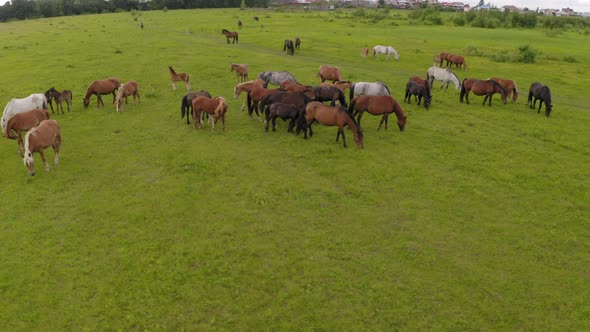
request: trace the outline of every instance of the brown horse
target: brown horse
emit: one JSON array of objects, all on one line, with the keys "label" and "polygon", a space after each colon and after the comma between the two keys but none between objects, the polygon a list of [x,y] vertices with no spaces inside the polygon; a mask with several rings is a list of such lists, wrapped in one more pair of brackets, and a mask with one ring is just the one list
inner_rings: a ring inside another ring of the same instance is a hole
[{"label": "brown horse", "polygon": [[231,32],[226,29],[222,29],[221,35],[225,35],[227,42],[227,44],[230,44],[230,38],[234,39],[233,40],[232,43],[237,43],[238,41],[238,32]]},{"label": "brown horse", "polygon": [[362,116],[365,111],[373,115],[383,115],[378,127],[379,131],[383,123],[385,123],[385,129],[388,130],[388,116],[394,112],[398,119],[397,123],[400,131],[404,131],[407,120],[407,117],[398,102],[390,96],[382,96],[362,95],[352,99],[349,106],[348,112],[353,115],[357,115],[357,122],[360,126]]},{"label": "brown horse", "polygon": [[342,76],[339,68],[335,66],[323,65],[319,67],[317,75],[321,80],[322,83],[327,80],[331,80],[333,84],[334,83],[338,81],[343,81],[343,77]]},{"label": "brown horse", "polygon": [[441,67],[442,65],[442,57],[439,55],[435,55],[433,58],[433,65],[436,66]]},{"label": "brown horse", "polygon": [[115,102],[116,92],[121,84],[119,79],[115,78],[108,78],[106,79],[93,81],[87,90],[83,98],[83,103],[85,108],[87,108],[89,104],[89,98],[93,95],[97,95],[97,109],[101,103],[104,107],[104,103],[102,100],[101,95],[113,94],[113,105]]},{"label": "brown horse", "polygon": [[237,24],[239,29],[242,29],[243,24],[241,20],[238,20]]},{"label": "brown horse", "polygon": [[35,174],[33,153],[38,152],[41,156],[46,168],[46,171],[49,171],[49,166],[46,160],[44,150],[50,146],[54,149],[54,164],[57,165],[59,160],[59,151],[61,143],[61,139],[60,128],[58,124],[55,120],[42,120],[38,126],[28,131],[24,139],[25,151],[23,160],[25,165],[28,169],[29,175],[34,176]]},{"label": "brown horse", "polygon": [[260,79],[255,79],[257,80],[254,80],[238,84],[234,87],[234,99],[237,99],[241,93],[241,92],[246,91],[247,95],[247,100],[244,101],[241,107],[241,111],[243,111],[245,107],[246,101],[248,105],[249,110],[250,109],[251,101],[250,95],[249,95],[252,88],[257,87],[263,87],[264,83],[264,81]]},{"label": "brown horse", "polygon": [[457,69],[461,69],[462,65],[465,72],[467,68],[467,65],[463,56],[459,55],[449,55],[447,58],[449,63],[451,64],[451,68],[453,64],[456,65]]},{"label": "brown horse", "polygon": [[280,90],[281,90],[294,93],[295,92],[301,92],[305,94],[310,98],[314,99],[314,94],[311,89],[313,88],[311,86],[307,86],[297,83],[290,81],[283,81],[280,85]]},{"label": "brown horse", "polygon": [[275,92],[280,91],[280,89],[268,89],[260,87],[255,87],[251,89],[249,94],[252,105],[248,104],[248,114],[251,118],[254,111],[255,111],[258,118],[260,119],[259,110],[262,114],[264,111],[263,109],[259,109],[259,104],[261,100]]},{"label": "brown horse", "polygon": [[[17,139],[18,148],[18,152],[22,157],[22,152],[24,149],[22,134],[23,131],[27,131],[36,126],[42,121],[50,118],[49,112],[44,109],[33,109],[33,110],[16,114],[9,118],[7,122],[6,129],[6,137],[10,139]],[[16,135],[13,133],[16,132]]]},{"label": "brown horse", "polygon": [[493,77],[488,79],[493,80],[499,83],[507,92],[507,97],[510,97],[511,93],[512,95],[513,102],[516,102],[518,98],[519,94],[516,84],[513,80],[506,79],[502,79],[497,77]]},{"label": "brown horse", "polygon": [[168,66],[169,70],[170,78],[172,82],[173,90],[176,91],[176,82],[181,81],[185,83],[188,92],[191,88],[191,86],[189,80],[189,75],[186,73],[176,73],[172,67],[173,66]]},{"label": "brown horse", "polygon": [[141,103],[140,98],[140,94],[138,90],[138,85],[135,80],[130,80],[121,86],[118,90],[116,101],[116,109],[118,113],[121,109],[122,112],[122,101],[125,97],[125,104],[128,104],[128,96],[133,96],[134,105],[137,97],[138,102]]},{"label": "brown horse", "polygon": [[295,48],[296,50],[300,50],[301,41],[299,37],[296,37],[295,42]]},{"label": "brown horse", "polygon": [[[181,105],[181,118],[184,118],[186,113],[186,118],[187,124],[191,124],[189,119],[192,113],[192,100],[197,97],[200,96],[205,96],[211,98],[211,97],[210,93],[204,90],[201,90],[197,92],[191,92],[186,95],[182,98]],[[189,110],[190,107],[190,112]]]},{"label": "brown horse", "polygon": [[364,148],[363,138],[363,134],[359,126],[352,116],[348,113],[344,107],[340,106],[329,106],[322,104],[324,103],[314,101],[307,104],[305,110],[306,116],[300,121],[305,121],[304,132],[304,138],[307,138],[307,132],[309,129],[309,137],[313,136],[313,131],[311,125],[315,121],[327,126],[338,126],[338,130],[336,138],[337,143],[340,135],[342,135],[343,141],[343,146],[347,148],[343,126],[347,125],[349,129],[353,132],[355,142],[360,148]]},{"label": "brown horse", "polygon": [[213,116],[212,127],[213,131],[217,122],[220,117],[222,121],[222,127],[225,131],[225,114],[228,110],[228,106],[224,98],[219,96],[220,97],[211,98],[204,96],[199,96],[192,100],[194,128],[197,128],[197,123],[199,123],[200,128],[203,129],[203,120],[202,118],[203,112],[207,113]]},{"label": "brown horse", "polygon": [[340,105],[346,108],[347,106],[345,95],[343,91],[334,86],[316,86],[311,88],[313,95],[314,100],[322,102],[329,101],[331,106],[335,106],[335,102],[339,101]]},{"label": "brown horse", "polygon": [[246,64],[233,64],[233,62],[230,66],[230,72],[235,71],[237,75],[238,84],[240,82],[246,82],[248,78],[248,65]]},{"label": "brown horse", "polygon": [[485,101],[489,99],[489,106],[491,106],[492,95],[495,93],[500,93],[503,104],[507,104],[507,91],[497,82],[492,80],[488,80],[470,79],[464,79],[461,87],[460,96],[460,102],[462,103],[465,96],[466,103],[469,104],[468,96],[471,91],[476,95],[480,96],[485,95],[482,105],[485,105]]},{"label": "brown horse", "polygon": [[48,103],[51,108],[53,114],[54,112],[52,102],[55,98],[56,103],[56,107],[60,108],[63,115],[64,113],[62,104],[65,100],[68,110],[69,113],[72,103],[72,90],[64,90],[61,92],[57,91],[54,87],[52,87],[44,93],[48,101]]},{"label": "brown horse", "polygon": [[325,82],[320,84],[320,86],[330,86],[336,87],[342,91],[344,94],[346,89],[350,89],[352,87],[353,83],[350,81],[339,81],[341,82],[331,83]]},{"label": "brown horse", "polygon": [[449,61],[448,59],[451,54],[446,52],[441,52],[438,57],[439,57],[440,64],[439,62],[439,67],[442,67],[443,65],[443,61],[446,61],[446,65],[448,68]]},{"label": "brown horse", "polygon": [[363,58],[367,58],[369,53],[369,48],[367,47],[365,47],[361,49],[361,57]]}]

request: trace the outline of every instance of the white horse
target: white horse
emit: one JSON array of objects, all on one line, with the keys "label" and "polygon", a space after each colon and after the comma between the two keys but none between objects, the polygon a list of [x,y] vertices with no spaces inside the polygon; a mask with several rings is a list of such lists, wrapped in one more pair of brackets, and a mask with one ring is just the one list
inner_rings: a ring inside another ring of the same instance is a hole
[{"label": "white horse", "polygon": [[391,46],[385,46],[377,45],[373,47],[373,54],[374,58],[376,58],[378,53],[379,54],[385,54],[387,55],[386,60],[390,60],[389,59],[393,53],[394,56],[396,61],[399,61],[399,56],[396,50]]},{"label": "white horse", "polygon": [[21,99],[15,98],[8,102],[3,112],[1,123],[2,131],[3,135],[6,135],[6,127],[8,119],[14,115],[14,114],[29,111],[33,109],[47,109],[47,99],[43,93],[35,93],[37,94],[32,94],[27,97]]},{"label": "white horse", "polygon": [[390,91],[388,87],[382,82],[355,82],[350,88],[350,101],[356,96],[363,94],[365,95],[386,96],[390,96]]},{"label": "white horse", "polygon": [[445,68],[445,69],[437,67],[430,67],[427,72],[427,79],[432,89],[433,81],[435,80],[442,81],[441,90],[445,85],[447,91],[449,82],[453,82],[457,90],[460,90],[461,86],[461,82],[458,76],[454,72],[450,70]]}]

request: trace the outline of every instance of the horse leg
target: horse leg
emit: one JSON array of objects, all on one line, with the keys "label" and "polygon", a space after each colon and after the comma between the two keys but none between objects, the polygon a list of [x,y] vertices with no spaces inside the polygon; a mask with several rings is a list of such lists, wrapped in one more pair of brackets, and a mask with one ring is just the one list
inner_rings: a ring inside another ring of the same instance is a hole
[{"label": "horse leg", "polygon": [[540,111],[543,101],[542,99],[539,99],[539,105],[538,112],[536,113],[540,113]]},{"label": "horse leg", "polygon": [[[343,141],[343,145],[346,149],[347,148],[347,144],[346,143],[344,131],[343,127],[339,127],[338,132],[338,133],[342,135]],[[338,139],[337,140],[338,142]]]},{"label": "horse leg", "polygon": [[97,96],[97,109],[100,105],[101,103],[104,108],[104,103],[99,93]]},{"label": "horse leg", "polygon": [[272,118],[272,131],[276,131],[276,115],[273,115]]},{"label": "horse leg", "polygon": [[218,117],[214,115],[213,116],[213,120],[211,121],[212,123],[212,130],[211,128],[212,132],[215,128],[216,123],[218,119]]},{"label": "horse leg", "polygon": [[173,90],[176,91],[176,86],[175,81],[172,81]]},{"label": "horse leg", "polygon": [[417,98],[417,104],[419,107],[420,103],[421,105],[422,95],[415,95],[415,98]]},{"label": "horse leg", "polygon": [[483,105],[485,105],[487,100],[488,100],[488,97],[490,96],[486,95],[484,99],[483,100],[482,106]]},{"label": "horse leg", "polygon": [[22,132],[19,130],[17,133],[17,139],[18,149],[17,154],[18,152],[21,157],[25,156],[24,155],[24,144],[22,136]]},{"label": "horse leg", "polygon": [[465,94],[466,105],[467,104],[469,104],[468,96],[470,91],[467,91]]},{"label": "horse leg", "polygon": [[45,164],[45,167],[46,171],[49,171],[50,167],[49,169],[49,164],[47,162],[44,151],[43,149],[40,149],[39,152],[40,155],[44,164]]}]

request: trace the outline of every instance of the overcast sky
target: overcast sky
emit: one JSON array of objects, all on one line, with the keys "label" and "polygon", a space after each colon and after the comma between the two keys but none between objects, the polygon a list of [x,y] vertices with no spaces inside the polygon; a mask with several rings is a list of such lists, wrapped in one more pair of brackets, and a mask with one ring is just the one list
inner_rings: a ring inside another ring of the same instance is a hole
[{"label": "overcast sky", "polygon": [[[521,0],[483,0],[487,4],[488,2],[499,7],[506,5],[513,5],[521,8],[528,7],[529,9],[544,8],[560,9],[569,7],[573,9],[577,12],[590,12],[590,0]],[[479,0],[467,0],[463,3],[467,3],[473,7],[479,3]]]}]

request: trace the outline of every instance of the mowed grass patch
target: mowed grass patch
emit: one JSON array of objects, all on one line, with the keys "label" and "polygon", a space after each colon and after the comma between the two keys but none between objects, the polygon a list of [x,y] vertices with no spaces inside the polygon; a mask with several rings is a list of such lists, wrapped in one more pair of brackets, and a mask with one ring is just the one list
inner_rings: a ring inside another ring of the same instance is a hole
[{"label": "mowed grass patch", "polygon": [[[74,90],[74,111],[53,117],[61,124],[63,140],[60,164],[45,172],[36,154],[37,176],[29,177],[16,151],[16,142],[5,139],[0,147],[2,169],[0,243],[0,318],[7,329],[207,329],[355,329],[377,330],[400,329],[588,329],[588,180],[589,148],[587,99],[584,94],[588,59],[587,37],[573,33],[547,40],[543,31],[411,26],[407,25],[367,25],[345,14],[234,10],[142,12],[143,31],[128,13],[34,20],[2,24],[0,95],[5,101],[54,88]],[[236,76],[229,71],[231,63],[248,63],[251,79],[264,70],[289,70],[304,84],[317,85],[316,71],[321,64],[339,65],[344,76],[354,81],[384,81],[400,103],[409,76],[424,76],[434,54],[444,51],[461,54],[470,43],[487,51],[517,48],[525,40],[552,59],[574,54],[577,64],[540,58],[537,64],[498,63],[485,56],[467,56],[468,68],[459,78],[500,76],[516,80],[521,91],[519,102],[503,105],[495,95],[491,107],[481,105],[483,97],[470,96],[471,105],[461,104],[456,89],[440,90],[436,81],[431,109],[401,103],[409,119],[405,132],[400,132],[392,115],[388,130],[376,131],[380,117],[363,115],[365,150],[357,149],[347,128],[348,149],[335,142],[336,128],[314,124],[314,136],[308,140],[286,133],[287,123],[278,120],[278,132],[264,132],[263,123],[239,110],[244,97],[232,99]],[[180,118],[180,100],[186,90],[181,83],[173,92],[167,68],[190,73],[192,88],[224,96],[230,105],[225,130],[194,129]],[[86,110],[80,99],[91,81],[111,76],[138,81],[143,101],[117,114],[109,96],[103,96],[106,107],[97,109],[95,96]],[[554,110],[549,119],[526,106],[527,89],[534,80],[551,86]],[[392,44],[400,54],[400,61],[359,57],[361,47]],[[227,45],[220,29],[237,30],[237,19],[244,21],[239,43]],[[291,57],[282,52],[283,39],[302,38],[302,48]]]}]

